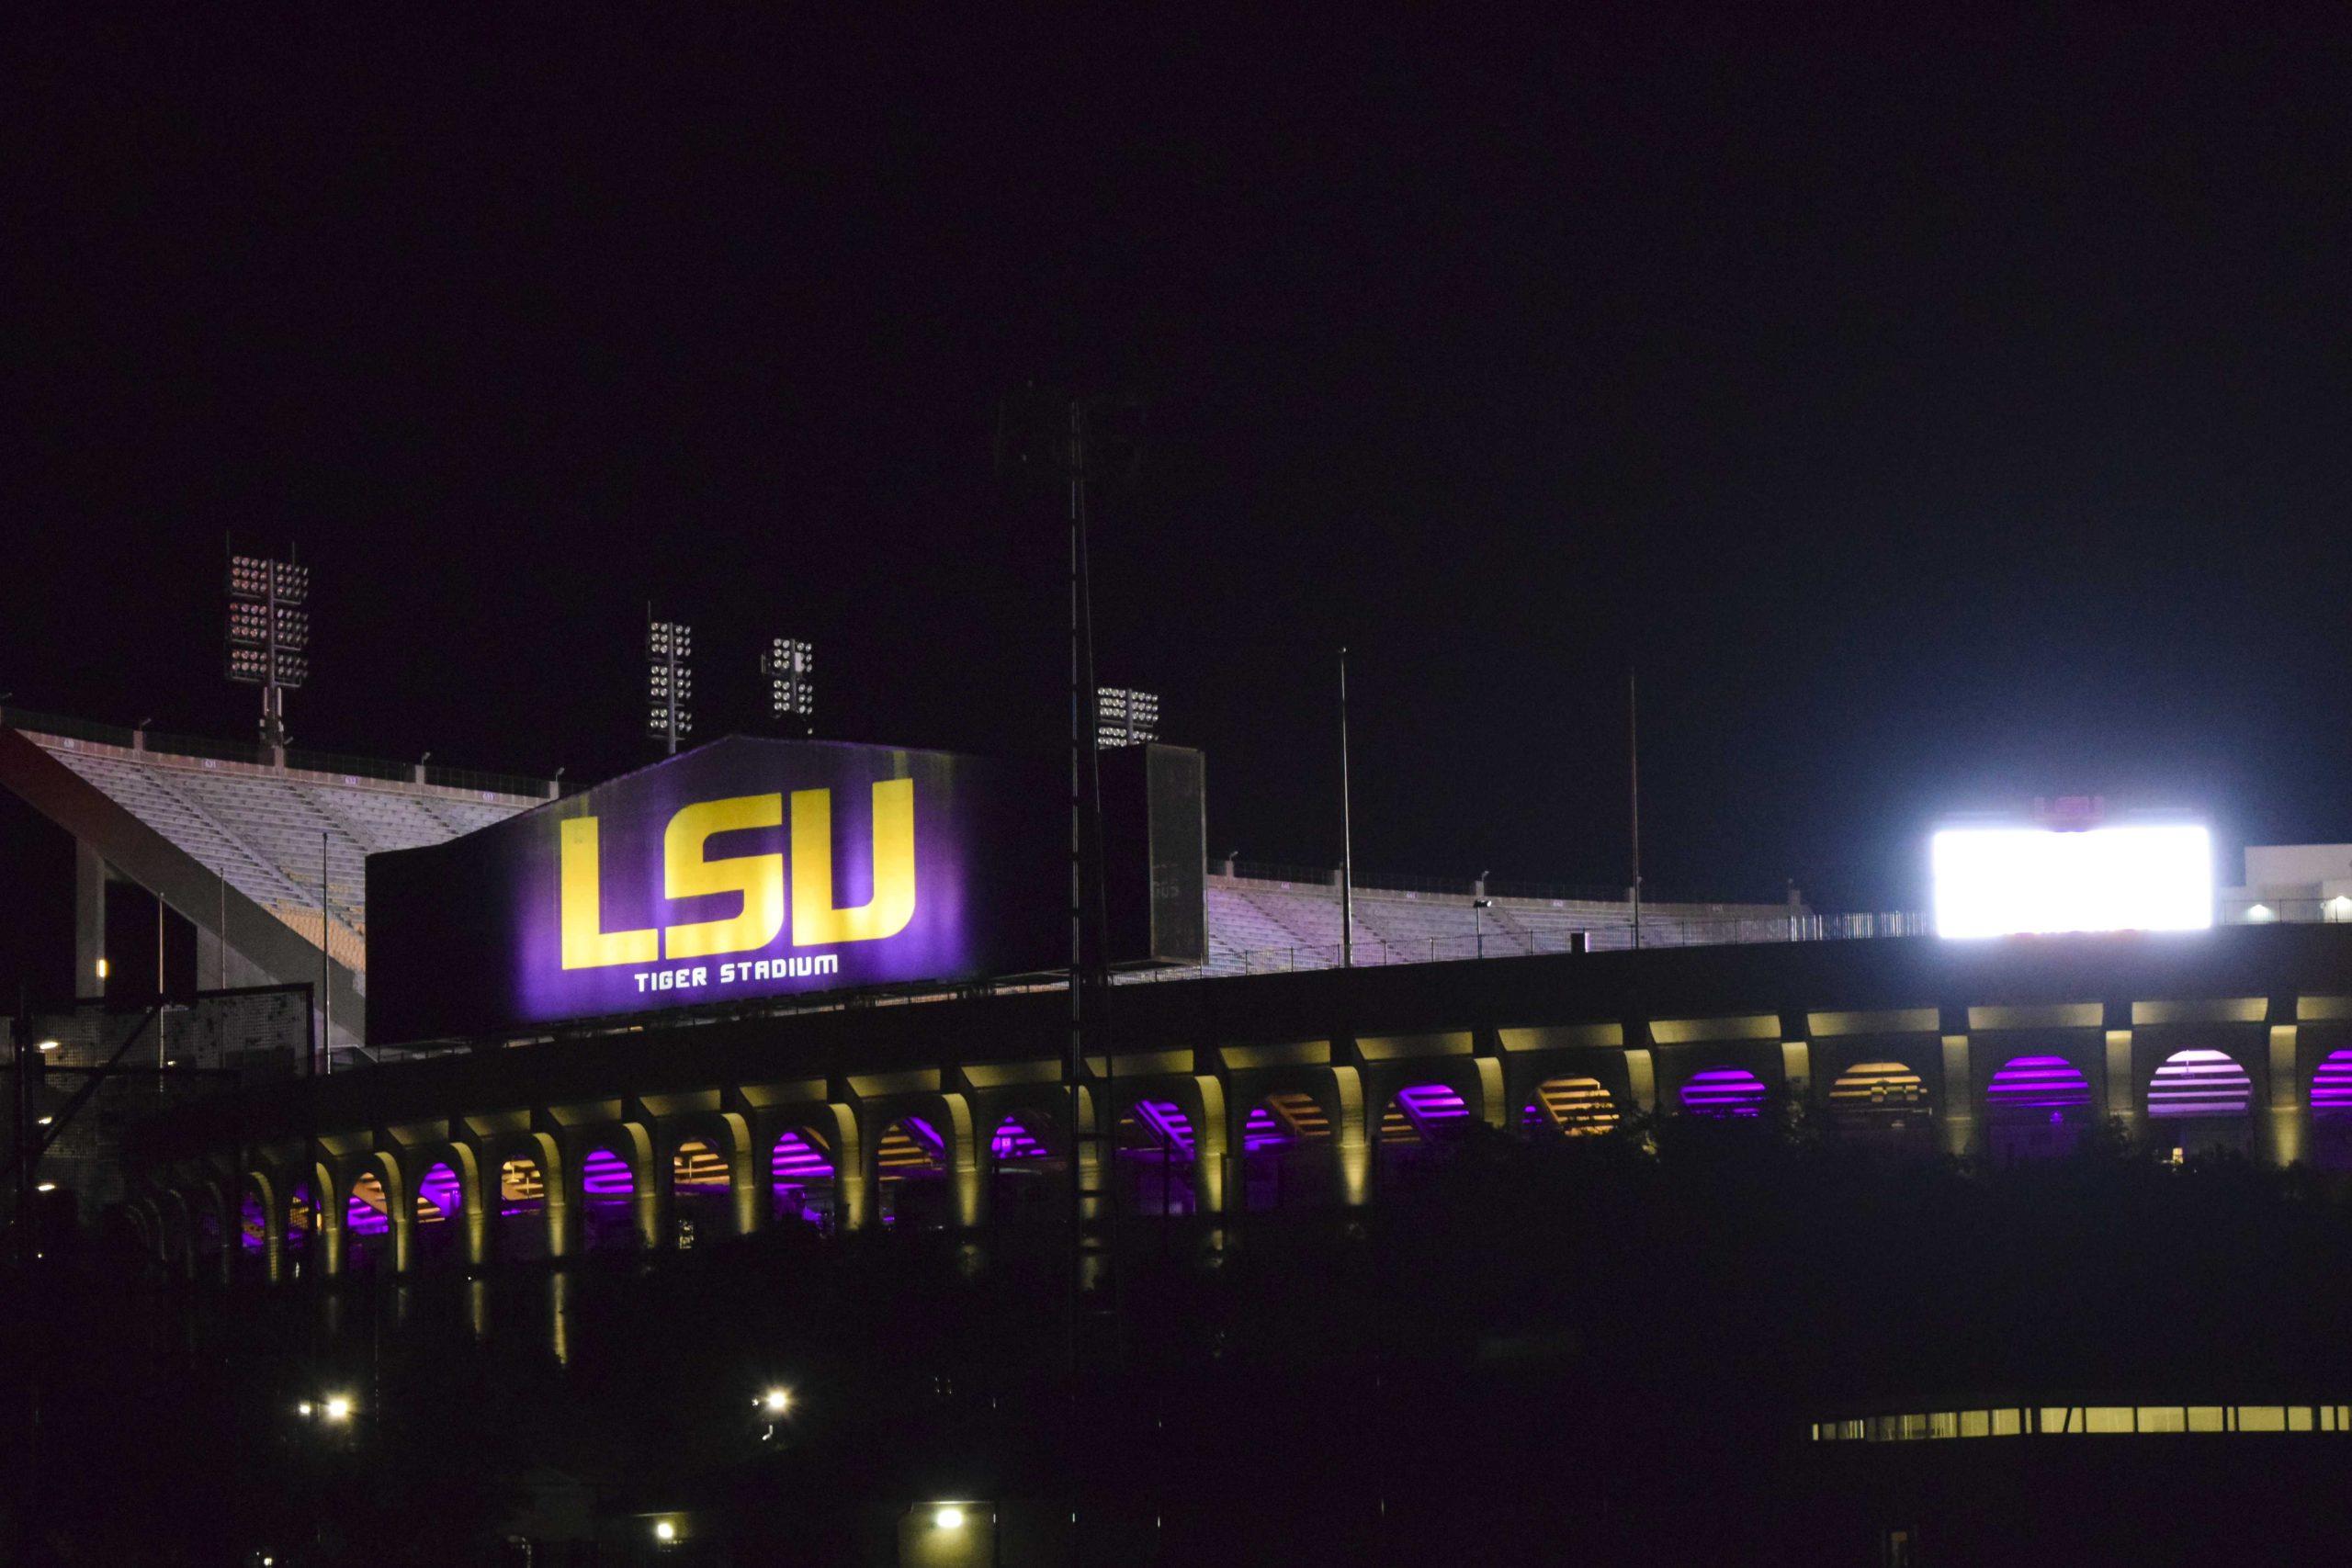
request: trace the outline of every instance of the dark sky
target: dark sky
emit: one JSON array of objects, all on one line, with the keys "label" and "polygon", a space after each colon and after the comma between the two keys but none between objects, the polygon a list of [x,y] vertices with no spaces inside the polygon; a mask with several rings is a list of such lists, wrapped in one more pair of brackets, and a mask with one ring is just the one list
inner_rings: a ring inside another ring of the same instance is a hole
[{"label": "dark sky", "polygon": [[1624,671],[1643,679],[1645,852],[1654,890],[1771,897],[1792,876],[1827,907],[1918,904],[1922,831],[1938,812],[2064,792],[2211,810],[2226,842],[2352,838],[2352,681],[2346,680],[2352,23],[2174,22],[2152,8],[1915,28],[1908,6],[1768,26],[1651,6],[1581,8],[1557,30],[1515,33],[1448,8],[1425,34],[1065,20],[1030,31],[696,11],[465,21],[291,9],[273,20],[11,24],[6,103],[9,505],[0,682],[17,705],[228,736],[251,733],[253,695],[219,677],[220,541],[294,542],[318,572],[315,682],[288,704],[298,745],[588,777],[638,761],[635,657],[646,598],[698,626],[706,732],[752,717],[756,648],[779,630],[818,642],[824,733],[970,747],[1056,721],[1057,502],[991,472],[996,400],[1028,378],[1138,394],[1151,412],[1143,470],[1096,498],[1102,672],[1164,694],[1167,734],[1209,753],[1213,850],[1318,863],[1336,853],[1330,650],[1352,645],[1359,864],[1408,872],[1623,882]]}]

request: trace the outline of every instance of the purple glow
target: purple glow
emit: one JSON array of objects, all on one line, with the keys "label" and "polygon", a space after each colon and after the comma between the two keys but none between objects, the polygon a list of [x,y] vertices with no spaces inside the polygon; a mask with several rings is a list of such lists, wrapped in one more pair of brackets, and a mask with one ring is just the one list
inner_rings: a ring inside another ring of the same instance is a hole
[{"label": "purple glow", "polygon": [[1435,1126],[1465,1121],[1470,1116],[1466,1104],[1458,1093],[1444,1085],[1420,1085],[1399,1089],[1396,1098],[1412,1118],[1426,1129],[1433,1130]]},{"label": "purple glow", "polygon": [[371,1179],[356,1185],[346,1202],[345,1229],[351,1234],[364,1235],[384,1235],[390,1231],[390,1214],[383,1205],[386,1201],[380,1183]]},{"label": "purple glow", "polygon": [[775,1144],[772,1156],[772,1178],[777,1185],[832,1179],[834,1168],[823,1143],[815,1134],[801,1129],[784,1133]]},{"label": "purple glow", "polygon": [[2334,1117],[2352,1115],[2352,1049],[2334,1051],[2320,1063],[2315,1072],[2311,1095],[2311,1104],[2314,1116]]},{"label": "purple glow", "polygon": [[435,1164],[419,1179],[417,1218],[419,1224],[437,1224],[447,1221],[458,1213],[461,1201],[462,1188],[459,1179],[447,1164]]},{"label": "purple glow", "polygon": [[259,1194],[248,1190],[242,1199],[240,1212],[240,1238],[242,1250],[257,1255],[264,1251],[266,1247],[266,1217]]},{"label": "purple glow", "polygon": [[1738,1068],[1701,1069],[1681,1088],[1680,1096],[1684,1110],[1694,1114],[1714,1117],[1754,1117],[1759,1114],[1768,1091],[1763,1082],[1752,1074]]},{"label": "purple glow", "polygon": [[1193,1139],[1189,1122],[1182,1110],[1172,1102],[1143,1100],[1136,1103],[1134,1110],[1137,1118],[1162,1144],[1182,1157],[1191,1158],[1193,1152]]},{"label": "purple glow", "polygon": [[2149,1115],[2154,1119],[2244,1115],[2248,1110],[2253,1089],[2245,1070],[2225,1053],[2210,1049],[2188,1049],[2173,1054],[2157,1069],[2149,1089]]},{"label": "purple glow", "polygon": [[1035,1159],[1044,1159],[1049,1152],[1018,1120],[1009,1118],[997,1129],[990,1141],[990,1156],[998,1161]]},{"label": "purple glow", "polygon": [[627,1162],[617,1156],[602,1148],[588,1152],[582,1163],[583,1194],[591,1202],[613,1202],[626,1201],[634,1195],[634,1181]]},{"label": "purple glow", "polygon": [[1993,1076],[1986,1091],[1987,1106],[1991,1110],[2064,1109],[2090,1106],[2092,1088],[2080,1071],[2061,1055],[2029,1055],[2009,1058]]}]

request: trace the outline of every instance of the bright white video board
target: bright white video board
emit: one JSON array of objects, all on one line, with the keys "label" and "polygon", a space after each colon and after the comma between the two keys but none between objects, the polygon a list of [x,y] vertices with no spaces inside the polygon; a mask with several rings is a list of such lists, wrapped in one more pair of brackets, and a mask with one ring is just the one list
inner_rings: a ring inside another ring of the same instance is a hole
[{"label": "bright white video board", "polygon": [[1951,938],[2089,931],[2200,930],[2214,924],[2214,876],[2210,832],[2202,824],[2111,825],[2071,831],[2032,827],[1951,827],[1936,831],[1931,840],[1934,910],[1937,934]]}]

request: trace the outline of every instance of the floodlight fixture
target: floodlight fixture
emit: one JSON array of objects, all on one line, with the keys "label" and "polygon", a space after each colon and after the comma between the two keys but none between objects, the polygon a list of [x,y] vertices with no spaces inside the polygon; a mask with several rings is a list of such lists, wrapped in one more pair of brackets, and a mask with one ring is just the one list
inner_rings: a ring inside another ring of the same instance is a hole
[{"label": "floodlight fixture", "polygon": [[656,1522],[653,1528],[653,1534],[658,1542],[666,1545],[675,1542],[677,1535],[676,1525],[666,1518]]},{"label": "floodlight fixture", "polygon": [[1148,743],[1159,739],[1159,699],[1156,694],[1127,688],[1105,686],[1098,689],[1096,705],[1098,747],[1107,750]]},{"label": "floodlight fixture", "polygon": [[305,609],[310,581],[310,570],[288,559],[232,554],[228,566],[225,673],[231,682],[262,687],[262,743],[275,750],[286,746],[282,693],[307,684],[310,619]]},{"label": "floodlight fixture", "polygon": [[761,660],[761,672],[768,682],[771,717],[805,733],[812,727],[814,711],[813,644],[802,639],[776,636]]},{"label": "floodlight fixture", "polygon": [[691,626],[682,623],[651,618],[649,608],[646,640],[647,664],[647,734],[664,743],[669,753],[675,754],[680,738],[692,733],[692,671],[689,664],[694,638]]},{"label": "floodlight fixture", "polygon": [[966,1522],[965,1511],[959,1505],[943,1505],[934,1511],[933,1519],[935,1526],[944,1530],[959,1530]]}]

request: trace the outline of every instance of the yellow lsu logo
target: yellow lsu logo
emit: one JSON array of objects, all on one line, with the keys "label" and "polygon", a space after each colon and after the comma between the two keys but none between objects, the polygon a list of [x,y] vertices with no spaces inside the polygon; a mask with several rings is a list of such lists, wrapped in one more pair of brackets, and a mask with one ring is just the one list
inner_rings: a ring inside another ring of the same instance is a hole
[{"label": "yellow lsu logo", "polygon": [[[561,963],[565,970],[717,955],[763,949],[775,941],[786,921],[782,852],[706,860],[704,843],[716,833],[780,826],[785,796],[770,793],[687,805],[672,818],[664,832],[664,897],[675,899],[738,892],[743,904],[734,918],[636,930],[603,931],[598,822],[593,816],[563,820],[560,849]],[[872,897],[860,907],[834,907],[831,790],[794,791],[790,796],[791,921],[795,947],[886,939],[906,929],[916,908],[912,781],[899,778],[873,784]]]}]

